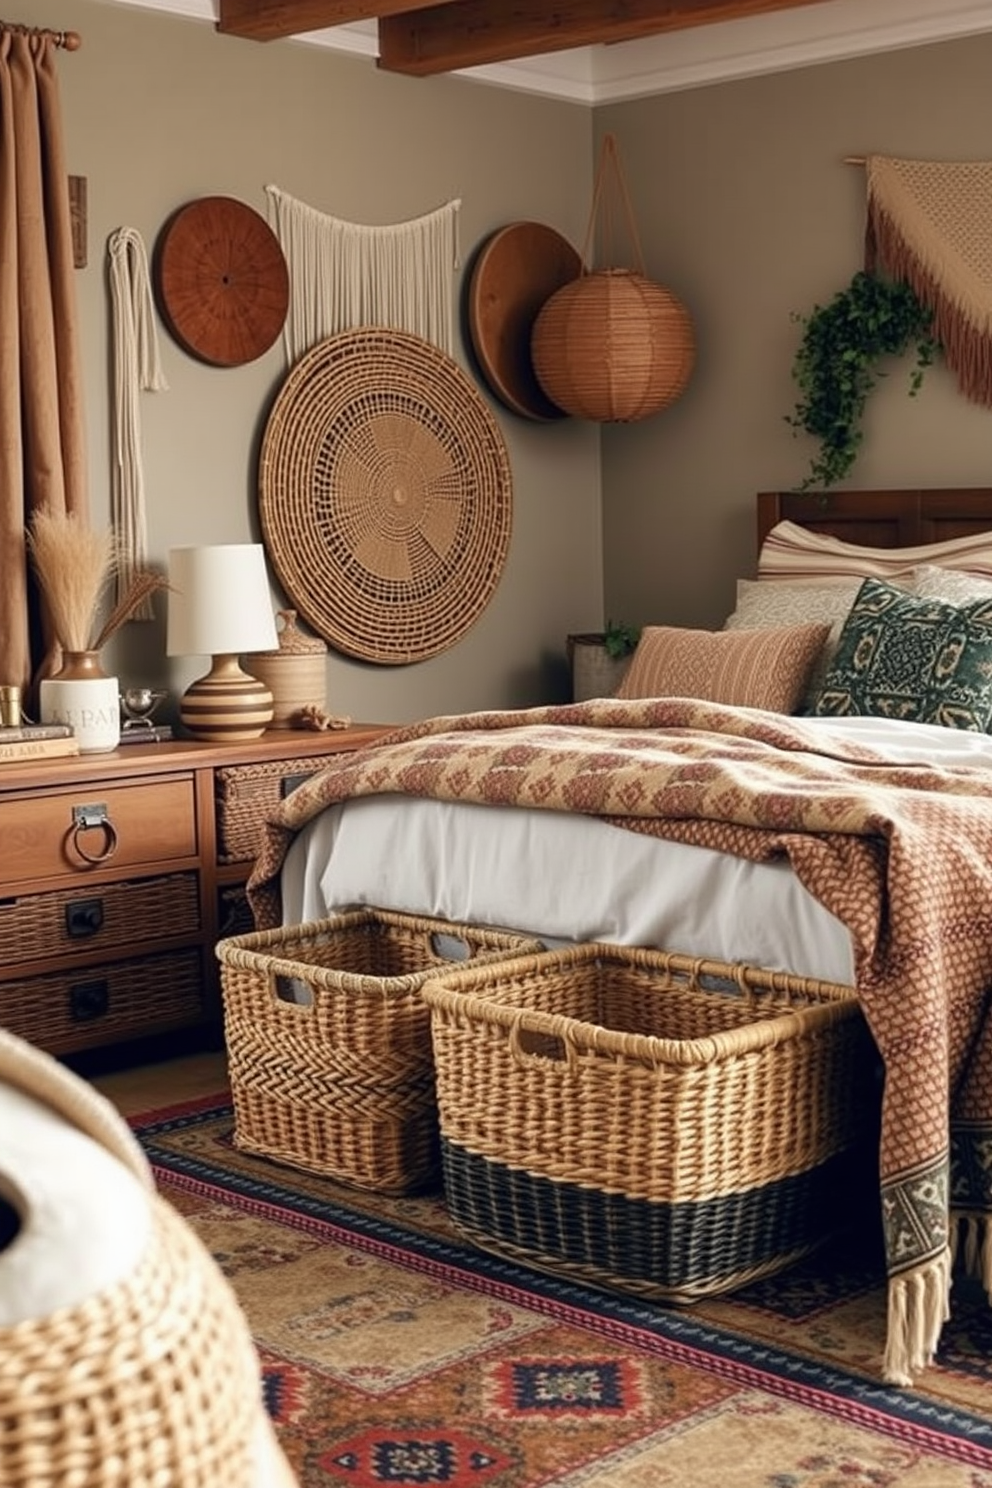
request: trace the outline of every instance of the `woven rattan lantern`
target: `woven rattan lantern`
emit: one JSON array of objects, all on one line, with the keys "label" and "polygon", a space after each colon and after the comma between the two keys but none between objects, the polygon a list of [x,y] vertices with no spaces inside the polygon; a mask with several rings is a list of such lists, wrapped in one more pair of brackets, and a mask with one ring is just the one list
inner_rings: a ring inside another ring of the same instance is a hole
[{"label": "woven rattan lantern", "polygon": [[637,269],[611,267],[582,273],[551,296],[538,313],[532,332],[531,351],[535,373],[542,390],[553,403],[572,415],[596,422],[633,422],[650,416],[678,399],[688,383],[695,360],[694,332],[688,311],[671,291],[647,279],[613,135],[604,137],[583,261],[585,265],[609,171],[622,200],[637,261]]}]

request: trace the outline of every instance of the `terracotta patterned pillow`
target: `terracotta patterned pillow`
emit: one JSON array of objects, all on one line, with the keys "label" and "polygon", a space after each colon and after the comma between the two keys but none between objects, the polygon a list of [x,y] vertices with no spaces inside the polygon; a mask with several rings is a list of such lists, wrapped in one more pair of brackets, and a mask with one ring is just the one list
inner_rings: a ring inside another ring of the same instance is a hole
[{"label": "terracotta patterned pillow", "polygon": [[616,693],[619,698],[690,697],[731,706],[742,706],[791,714],[804,696],[809,676],[830,633],[829,623],[812,623],[794,626],[731,630],[713,632],[672,627],[645,627],[628,669]]},{"label": "terracotta patterned pillow", "polygon": [[821,688],[828,667],[832,661],[844,622],[860,588],[860,579],[819,585],[794,582],[764,582],[739,579],[737,585],[737,603],[734,611],[724,623],[724,629],[785,626],[816,622],[830,623],[830,633],[810,674],[805,694],[797,711],[806,712]]}]

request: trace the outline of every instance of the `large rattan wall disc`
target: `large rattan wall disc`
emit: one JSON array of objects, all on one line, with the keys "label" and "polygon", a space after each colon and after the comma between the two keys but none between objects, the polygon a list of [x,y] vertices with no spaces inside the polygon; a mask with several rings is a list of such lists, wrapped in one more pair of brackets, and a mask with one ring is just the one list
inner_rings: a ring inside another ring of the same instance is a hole
[{"label": "large rattan wall disc", "polygon": [[499,427],[472,381],[452,359],[421,337],[389,329],[364,328],[328,338],[303,356],[287,376],[268,419],[260,456],[259,505],[264,545],[285,592],[309,625],[331,645],[348,655],[381,664],[404,664],[426,659],[451,647],[476,620],[494,595],[505,562],[511,533],[512,487],[508,457]]}]

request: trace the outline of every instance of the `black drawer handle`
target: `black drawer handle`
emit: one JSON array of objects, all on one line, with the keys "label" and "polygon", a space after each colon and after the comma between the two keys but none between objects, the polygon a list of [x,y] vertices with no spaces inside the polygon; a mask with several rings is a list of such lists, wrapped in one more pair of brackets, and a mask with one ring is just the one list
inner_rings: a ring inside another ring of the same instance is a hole
[{"label": "black drawer handle", "polygon": [[65,920],[67,934],[73,938],[84,938],[96,934],[103,928],[105,915],[104,910],[104,901],[100,898],[71,900],[65,904]]},{"label": "black drawer handle", "polygon": [[109,1008],[109,986],[107,980],[94,980],[75,984],[69,987],[69,1010],[71,1019],[76,1022],[90,1022],[106,1015]]},{"label": "black drawer handle", "polygon": [[280,796],[284,799],[301,785],[311,778],[313,771],[284,775],[280,780]]},{"label": "black drawer handle", "polygon": [[[118,845],[118,833],[109,817],[107,807],[101,803],[92,805],[76,806],[72,808],[73,824],[70,834],[70,843],[80,858],[90,865],[97,865],[110,859],[116,852]],[[83,833],[96,828],[101,828],[103,832],[103,842],[102,849],[94,853],[84,850],[82,843]]]}]

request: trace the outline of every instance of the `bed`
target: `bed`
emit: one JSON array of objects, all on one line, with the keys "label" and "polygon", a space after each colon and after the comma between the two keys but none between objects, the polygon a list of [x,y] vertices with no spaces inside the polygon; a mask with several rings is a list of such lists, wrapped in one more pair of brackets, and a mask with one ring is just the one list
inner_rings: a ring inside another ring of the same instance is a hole
[{"label": "bed", "polygon": [[[880,1158],[882,1211],[889,1279],[889,1318],[883,1374],[903,1385],[931,1361],[949,1305],[952,1247],[963,1235],[967,1260],[992,1293],[992,1158],[992,1039],[984,1020],[992,966],[992,489],[844,493],[824,498],[767,492],[758,496],[758,577],[740,582],[737,607],[718,636],[651,626],[649,658],[616,698],[558,707],[423,720],[354,755],[338,757],[275,810],[249,889],[259,925],[292,923],[360,903],[525,931],[553,944],[586,938],[649,945],[844,982],[856,988],[886,1068]],[[971,670],[936,679],[924,718],[903,716],[902,683],[870,673],[882,711],[829,709],[857,690],[844,667],[863,657],[868,638],[882,633],[903,673],[929,623],[944,625],[940,654],[975,659]],[[769,664],[769,645],[803,660]],[[754,621],[755,606],[772,597],[772,615]],[[824,711],[806,715],[812,697]]]}]

